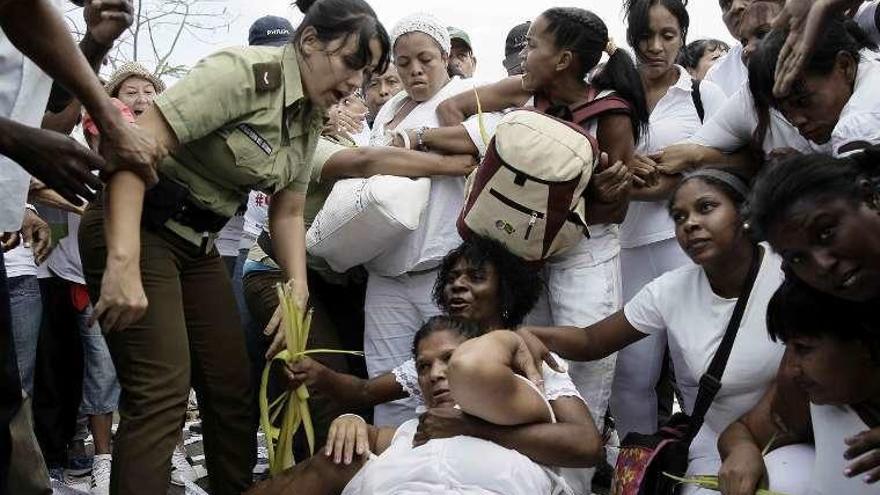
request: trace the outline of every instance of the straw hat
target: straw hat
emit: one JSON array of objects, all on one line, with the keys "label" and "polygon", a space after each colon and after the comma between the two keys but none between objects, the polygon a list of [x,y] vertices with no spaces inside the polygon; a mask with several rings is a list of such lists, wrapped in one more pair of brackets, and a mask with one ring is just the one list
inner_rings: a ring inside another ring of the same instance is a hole
[{"label": "straw hat", "polygon": [[135,76],[146,80],[152,83],[157,94],[161,93],[165,90],[166,86],[160,79],[155,76],[142,65],[136,62],[128,62],[118,68],[111,76],[105,86],[106,91],[109,95],[113,96],[123,82],[130,77]]}]

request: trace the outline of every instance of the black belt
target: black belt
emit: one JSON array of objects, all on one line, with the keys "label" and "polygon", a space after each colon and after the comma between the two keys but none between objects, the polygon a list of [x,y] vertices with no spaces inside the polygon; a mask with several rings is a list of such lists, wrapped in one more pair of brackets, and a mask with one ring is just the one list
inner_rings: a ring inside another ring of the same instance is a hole
[{"label": "black belt", "polygon": [[215,233],[220,231],[228,221],[228,217],[202,207],[193,200],[187,188],[161,175],[156,186],[146,191],[144,199],[144,208],[142,216],[142,225],[154,230],[158,230],[165,227],[166,222],[172,220],[197,232],[206,232]]}]

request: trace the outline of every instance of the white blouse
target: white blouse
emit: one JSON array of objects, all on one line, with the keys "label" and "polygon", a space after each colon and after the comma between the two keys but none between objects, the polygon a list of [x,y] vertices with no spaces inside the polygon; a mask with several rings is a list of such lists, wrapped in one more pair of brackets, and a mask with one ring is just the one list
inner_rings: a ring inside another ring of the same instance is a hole
[{"label": "white blouse", "polygon": [[[683,67],[676,66],[679,72],[679,79],[658,102],[651,113],[649,121],[649,132],[641,138],[636,149],[637,154],[647,155],[661,150],[667,146],[685,141],[700,129],[702,123],[697,112],[693,97],[693,79]],[[674,223],[669,216],[663,201],[632,201],[629,205],[625,220],[620,228],[620,243],[622,248],[634,248],[674,237]],[[726,98],[722,90],[715,84],[709,81],[702,81],[700,85],[700,94],[705,114],[704,121],[713,115],[723,106]]]}]

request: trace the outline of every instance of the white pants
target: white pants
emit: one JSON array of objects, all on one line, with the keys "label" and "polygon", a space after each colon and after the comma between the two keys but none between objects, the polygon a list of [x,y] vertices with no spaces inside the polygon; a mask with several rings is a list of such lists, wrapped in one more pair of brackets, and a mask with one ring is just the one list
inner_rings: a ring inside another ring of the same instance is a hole
[{"label": "white pants", "polygon": [[[619,248],[619,243],[615,230],[607,234],[584,240],[573,249],[548,261],[544,269],[546,292],[528,318],[528,324],[584,327],[595,323],[619,310],[622,305]],[[591,362],[571,362],[569,369],[571,377],[579,392],[586,401],[599,431],[603,430],[604,418],[610,397],[616,359],[616,354],[600,360]],[[594,469],[574,469],[562,468],[561,473],[575,493],[590,495]]]},{"label": "white pants", "polygon": [[[661,373],[667,342],[665,332],[646,337],[619,352],[611,402],[611,407],[615,420],[616,428],[622,440],[628,432],[652,433],[657,430],[658,420],[656,386]],[[629,301],[647,284],[664,273],[690,263],[689,259],[679,246],[675,237],[635,248],[625,248],[621,250],[624,301]]]},{"label": "white pants", "polygon": [[[406,274],[396,277],[384,277],[370,273],[366,292],[364,346],[366,365],[369,377],[373,378],[390,371],[397,366],[412,357],[413,338],[416,332],[426,320],[441,313],[432,300],[432,292],[438,271],[431,271]],[[412,398],[408,398],[374,407],[374,425],[379,426],[398,426],[404,422],[415,417],[417,404]]]}]

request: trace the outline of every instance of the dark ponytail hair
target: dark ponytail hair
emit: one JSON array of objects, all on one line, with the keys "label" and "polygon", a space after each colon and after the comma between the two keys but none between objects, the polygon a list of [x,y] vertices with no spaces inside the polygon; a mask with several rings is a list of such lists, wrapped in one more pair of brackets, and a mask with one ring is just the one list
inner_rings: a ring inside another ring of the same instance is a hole
[{"label": "dark ponytail hair", "polygon": [[[775,83],[775,71],[779,55],[788,35],[788,31],[775,29],[762,40],[757,49],[750,57],[748,63],[749,86],[754,99],[755,108],[758,116],[758,124],[753,139],[756,146],[762,144],[770,125],[769,108],[778,108],[782,102],[772,94]],[[804,71],[811,74],[822,75],[828,74],[836,64],[838,53],[843,52],[850,54],[857,63],[861,58],[860,49],[877,47],[853,20],[836,15],[827,24],[825,30],[821,33]],[[801,83],[796,81],[793,88],[795,92]]]},{"label": "dark ponytail hair", "polygon": [[865,197],[863,181],[868,180],[876,191],[880,191],[880,146],[876,145],[845,158],[836,158],[818,154],[797,156],[770,167],[765,167],[757,177],[750,193],[747,210],[747,217],[751,232],[757,240],[766,240],[771,229],[780,221],[786,218],[791,207],[802,200],[837,199],[844,199],[855,202],[862,201]]},{"label": "dark ponytail hair", "polygon": [[298,45],[305,27],[312,27],[316,30],[318,39],[325,43],[354,35],[358,42],[358,50],[347,63],[352,69],[365,68],[372,60],[369,44],[372,39],[378,39],[381,48],[380,59],[374,72],[381,74],[387,69],[390,58],[390,38],[383,25],[379,22],[373,9],[363,0],[296,0],[296,6],[306,15],[296,30],[293,41]]},{"label": "dark ponytail hair", "polygon": [[[609,42],[608,28],[599,16],[588,10],[572,7],[559,7],[547,10],[540,15],[548,21],[547,31],[554,35],[556,48],[571,50],[575,55],[576,61],[579,65],[574,75],[581,79],[585,79],[589,71],[597,65]],[[638,142],[641,136],[647,132],[649,113],[641,79],[632,59],[625,50],[617,49],[610,56],[604,67],[590,82],[597,88],[612,90],[629,102],[633,109],[632,122],[634,140]]]},{"label": "dark ponytail hair", "polygon": [[688,0],[626,0],[624,4],[624,13],[627,19],[627,29],[626,33],[627,41],[636,54],[637,61],[641,58],[638,47],[640,42],[647,37],[650,27],[650,9],[656,5],[660,5],[667,9],[678,21],[683,46],[686,42],[689,25],[689,15],[686,8]]}]

